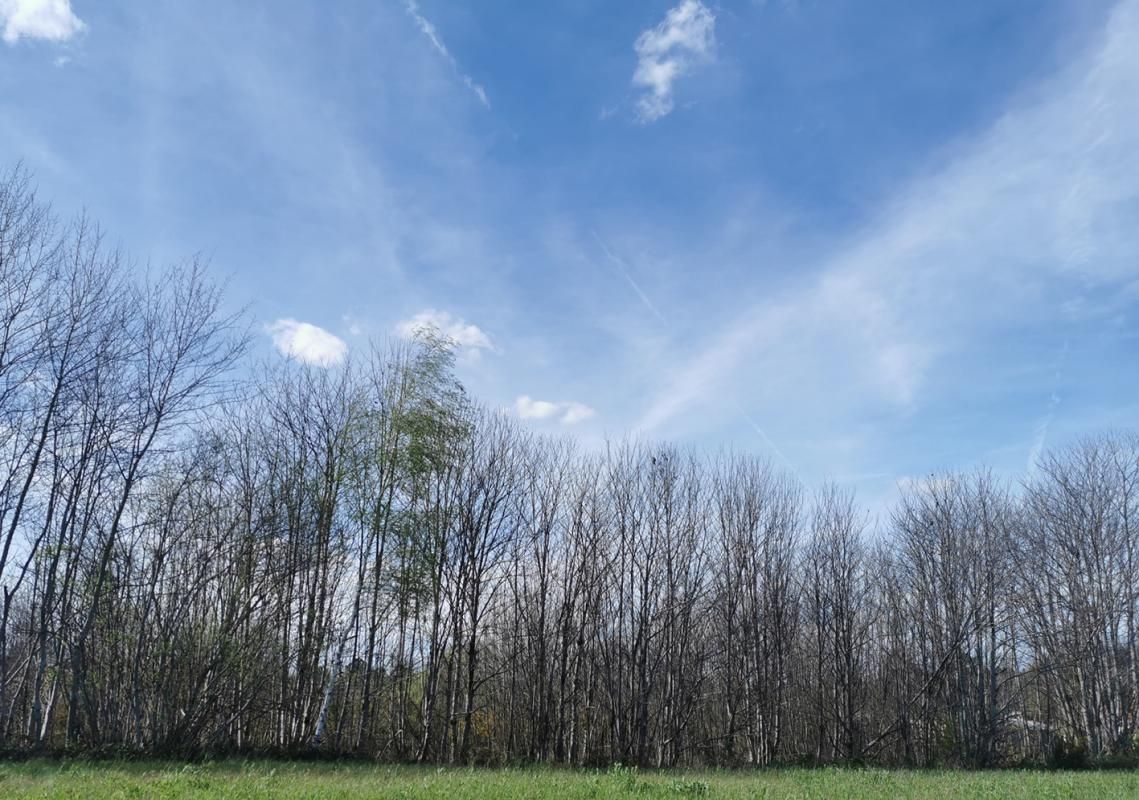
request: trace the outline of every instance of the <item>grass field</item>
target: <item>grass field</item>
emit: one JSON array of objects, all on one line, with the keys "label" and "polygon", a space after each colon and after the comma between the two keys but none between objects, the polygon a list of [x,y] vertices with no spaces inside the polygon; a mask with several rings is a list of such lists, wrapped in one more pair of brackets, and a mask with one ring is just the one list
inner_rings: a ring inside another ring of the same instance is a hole
[{"label": "grass field", "polygon": [[234,761],[202,766],[150,762],[105,764],[41,762],[0,764],[0,798],[295,798],[387,798],[413,800],[473,798],[531,798],[555,800],[621,797],[656,798],[927,798],[935,800],[962,798],[1089,798],[1139,798],[1139,772],[1003,772],[899,771],[836,769],[808,770],[788,769],[759,772],[646,772],[623,769],[603,771],[519,770],[477,770],[295,763]]}]

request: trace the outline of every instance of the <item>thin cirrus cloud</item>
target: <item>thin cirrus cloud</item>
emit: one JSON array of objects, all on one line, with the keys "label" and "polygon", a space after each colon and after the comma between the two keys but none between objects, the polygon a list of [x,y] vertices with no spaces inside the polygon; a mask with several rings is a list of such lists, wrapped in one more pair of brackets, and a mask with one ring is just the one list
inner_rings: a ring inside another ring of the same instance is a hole
[{"label": "thin cirrus cloud", "polygon": [[691,71],[695,66],[708,60],[715,49],[715,15],[699,0],[683,0],[679,4],[667,12],[665,19],[655,27],[642,32],[635,42],[634,47],[638,60],[632,81],[634,86],[642,92],[636,103],[637,114],[642,122],[652,122],[670,114],[674,107],[674,84],[678,79]]},{"label": "thin cirrus cloud", "polygon": [[[1129,0],[1117,5],[1100,39],[1083,58],[1009,108],[985,132],[956,148],[956,156],[897,194],[875,221],[836,247],[833,256],[798,287],[742,313],[667,377],[641,416],[639,427],[651,431],[722,394],[742,374],[780,374],[798,409],[838,414],[842,407],[829,388],[839,382],[851,387],[843,402],[856,407],[878,407],[908,413],[927,400],[935,383],[947,392],[968,379],[944,371],[945,363],[985,358],[986,343],[1057,318],[1075,297],[1122,296],[1133,282],[1136,256],[1133,210],[1139,200],[1139,106],[1134,102],[1139,64],[1139,2]],[[1057,403],[1043,396],[1041,413],[1050,414]],[[1095,314],[1094,304],[1077,305],[1083,314]],[[1107,307],[1103,318],[1119,310]]]},{"label": "thin cirrus cloud", "polygon": [[342,364],[348,354],[348,346],[344,341],[319,326],[289,318],[282,318],[266,326],[266,331],[270,336],[275,348],[283,355],[309,365],[327,368]]},{"label": "thin cirrus cloud", "polygon": [[21,39],[30,39],[54,42],[64,42],[81,33],[87,26],[74,14],[69,0],[0,0],[0,22],[3,28],[2,38],[9,45],[14,44]]},{"label": "thin cirrus cloud", "polygon": [[556,402],[535,399],[523,394],[516,399],[514,409],[519,418],[531,420],[550,420],[555,419],[564,425],[573,425],[587,420],[594,417],[596,413],[594,409],[582,403],[571,401]]},{"label": "thin cirrus cloud", "polygon": [[469,351],[494,350],[493,342],[487,333],[477,326],[447,312],[435,309],[428,309],[414,315],[410,319],[399,322],[395,328],[397,335],[405,339],[412,339],[425,333],[434,331],[453,343],[457,347]]},{"label": "thin cirrus cloud", "polygon": [[405,9],[421,32],[428,40],[433,48],[451,67],[463,83],[476,97],[485,108],[490,109],[490,103],[485,89],[461,69],[457,61],[443,42],[435,25],[422,14],[417,0],[405,0]]}]

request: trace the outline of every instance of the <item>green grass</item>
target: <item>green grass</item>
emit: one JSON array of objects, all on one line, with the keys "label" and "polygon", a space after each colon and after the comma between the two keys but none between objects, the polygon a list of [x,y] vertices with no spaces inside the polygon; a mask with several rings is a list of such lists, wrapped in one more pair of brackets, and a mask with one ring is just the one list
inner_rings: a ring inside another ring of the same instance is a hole
[{"label": "green grass", "polygon": [[387,798],[413,800],[476,798],[530,798],[556,800],[583,798],[857,798],[953,800],[957,798],[1089,798],[1139,798],[1139,772],[978,772],[829,769],[812,770],[788,769],[754,772],[673,771],[516,769],[480,770],[274,762],[224,762],[206,765],[187,765],[155,762],[105,763],[38,761],[0,764],[0,798],[288,798]]}]

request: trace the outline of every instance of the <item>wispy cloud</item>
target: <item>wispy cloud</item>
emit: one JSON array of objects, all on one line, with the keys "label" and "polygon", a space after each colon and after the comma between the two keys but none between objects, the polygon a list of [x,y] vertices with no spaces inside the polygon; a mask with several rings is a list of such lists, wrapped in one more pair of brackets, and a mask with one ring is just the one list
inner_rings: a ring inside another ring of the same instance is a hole
[{"label": "wispy cloud", "polygon": [[444,58],[467,88],[473,93],[485,108],[490,109],[490,103],[485,89],[470,76],[463,71],[454,57],[444,43],[435,25],[422,14],[417,0],[405,0],[406,11],[437,53]]},{"label": "wispy cloud", "polygon": [[534,399],[527,395],[517,397],[514,404],[515,412],[521,419],[540,420],[546,420],[557,419],[562,425],[573,425],[587,420],[597,415],[594,409],[582,403],[571,401],[554,402]]},{"label": "wispy cloud", "polygon": [[3,25],[2,39],[9,45],[14,44],[22,38],[59,42],[68,40],[82,32],[86,27],[85,23],[74,14],[69,0],[0,0],[0,21]]},{"label": "wispy cloud", "polygon": [[347,356],[348,348],[345,342],[331,333],[315,325],[289,318],[282,318],[266,326],[266,331],[270,336],[276,349],[283,355],[309,365],[324,367],[331,367],[342,363]]},{"label": "wispy cloud", "polygon": [[346,313],[341,316],[341,321],[348,335],[355,337],[359,337],[364,335],[366,330],[364,325],[354,314]]},{"label": "wispy cloud", "polygon": [[[623,258],[613,251],[597,231],[592,231],[592,236],[606,257],[644,305],[666,330],[671,331],[673,327],[654,302],[630,274],[629,266]],[[700,390],[700,383],[692,382],[685,388],[676,387],[678,391],[666,398],[662,398],[660,408],[653,414],[641,421],[641,427],[655,428],[659,422],[654,418],[658,415],[665,419],[672,407],[679,407],[690,401],[689,392]],[[765,447],[778,456],[793,472],[796,468],[765,431],[747,411],[735,395],[731,395],[731,401],[741,417],[757,435]]]},{"label": "wispy cloud", "polygon": [[1139,254],[1133,215],[1139,191],[1139,2],[1122,2],[1110,17],[1102,39],[1072,67],[1032,92],[1030,99],[1013,103],[988,131],[954,149],[955,156],[899,193],[868,226],[843,243],[798,285],[746,310],[671,372],[641,416],[641,428],[655,429],[683,412],[717,398],[749,376],[778,376],[783,400],[830,415],[855,406],[908,413],[921,403],[932,380],[963,388],[977,375],[947,375],[942,368],[953,356],[985,359],[987,340],[1061,316],[1061,304],[1086,289],[1122,286],[1132,279]]},{"label": "wispy cloud", "polygon": [[427,309],[406,320],[396,323],[396,334],[403,338],[410,339],[427,332],[435,331],[452,342],[458,347],[468,350],[494,350],[494,345],[488,334],[476,325],[455,316],[448,312],[434,309]]},{"label": "wispy cloud", "polygon": [[1044,417],[1038,422],[1035,432],[1034,440],[1028,455],[1026,467],[1026,473],[1030,475],[1034,474],[1037,468],[1046,443],[1049,430],[1055,418],[1057,410],[1061,403],[1061,398],[1059,394],[1059,386],[1062,378],[1064,366],[1069,350],[1069,341],[1065,340],[1056,362],[1053,386]]},{"label": "wispy cloud", "polygon": [[674,106],[674,83],[696,65],[709,59],[715,48],[715,15],[699,0],[683,0],[668,12],[664,20],[655,27],[642,32],[634,43],[638,61],[632,80],[634,86],[644,91],[637,102],[637,113],[642,122],[652,122],[670,113]]}]

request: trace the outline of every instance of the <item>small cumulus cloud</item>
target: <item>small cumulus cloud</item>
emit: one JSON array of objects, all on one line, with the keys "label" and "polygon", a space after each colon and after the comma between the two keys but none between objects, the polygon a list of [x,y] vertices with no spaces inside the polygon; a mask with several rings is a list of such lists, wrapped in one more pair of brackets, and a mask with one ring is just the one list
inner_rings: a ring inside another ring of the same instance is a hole
[{"label": "small cumulus cloud", "polygon": [[347,356],[348,348],[344,341],[319,326],[289,318],[282,318],[266,326],[266,331],[270,336],[276,349],[283,355],[309,365],[324,367],[331,367],[341,364]]},{"label": "small cumulus cloud", "polygon": [[569,402],[564,404],[565,410],[560,422],[567,425],[571,425],[588,420],[596,415],[596,411],[592,408],[584,404],[576,402]]},{"label": "small cumulus cloud", "polygon": [[548,420],[557,419],[562,425],[573,425],[587,420],[597,415],[594,409],[582,403],[571,401],[556,402],[534,399],[527,395],[521,395],[515,401],[515,412],[520,419]]},{"label": "small cumulus cloud", "polygon": [[3,27],[2,38],[9,45],[14,44],[21,39],[35,39],[54,42],[64,42],[81,33],[87,26],[74,14],[69,0],[0,0],[0,23]]},{"label": "small cumulus cloud", "polygon": [[436,332],[453,343],[457,347],[470,351],[493,350],[494,346],[488,334],[477,326],[447,312],[434,309],[427,309],[396,325],[396,334],[403,338],[412,339],[429,332]]},{"label": "small cumulus cloud", "polygon": [[533,399],[527,395],[522,395],[515,400],[515,409],[521,419],[548,419],[558,414],[560,409],[559,404],[552,402]]},{"label": "small cumulus cloud", "polygon": [[641,33],[633,46],[639,59],[632,80],[634,86],[644,91],[637,103],[637,113],[642,122],[652,122],[669,114],[674,106],[673,91],[676,80],[691,71],[694,66],[709,59],[715,49],[715,16],[708,7],[698,0],[684,0],[670,10],[660,24]]}]

